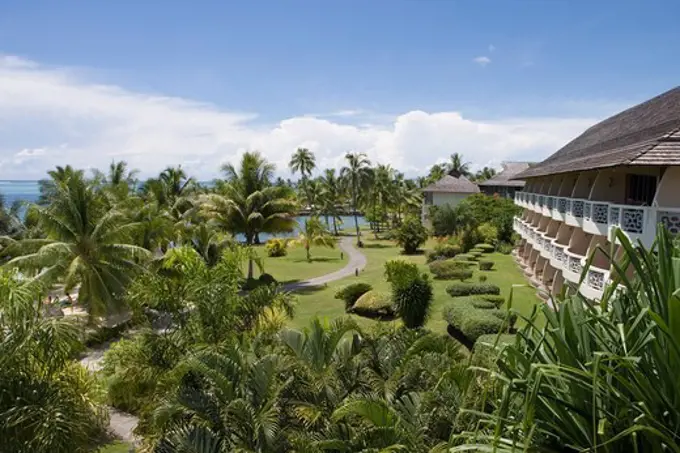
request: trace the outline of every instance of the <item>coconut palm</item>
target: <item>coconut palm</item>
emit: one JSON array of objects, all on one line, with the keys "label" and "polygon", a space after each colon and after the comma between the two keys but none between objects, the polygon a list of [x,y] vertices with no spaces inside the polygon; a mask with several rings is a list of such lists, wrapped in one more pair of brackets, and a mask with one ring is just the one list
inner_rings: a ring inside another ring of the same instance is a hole
[{"label": "coconut palm", "polygon": [[304,180],[310,176],[312,172],[316,167],[316,162],[315,155],[309,150],[305,148],[298,148],[291,158],[289,165],[290,170],[294,173],[299,172]]},{"label": "coconut palm", "polygon": [[450,157],[450,161],[446,165],[446,170],[448,174],[455,177],[464,176],[468,177],[470,174],[469,168],[470,164],[469,162],[464,162],[462,154],[458,153],[453,153]]},{"label": "coconut palm", "polygon": [[474,180],[478,182],[482,182],[488,180],[492,178],[496,175],[496,171],[494,168],[488,167],[485,166],[482,170],[478,171],[475,175]]},{"label": "coconut palm", "polygon": [[91,446],[104,432],[107,418],[95,380],[72,359],[81,346],[78,326],[71,321],[47,316],[40,300],[40,294],[45,294],[45,289],[31,283],[21,282],[13,273],[1,272],[0,277],[0,452],[17,453],[28,451],[42,453],[84,453],[91,450]]},{"label": "coconut palm", "polygon": [[340,186],[340,181],[336,175],[335,169],[326,169],[324,175],[321,179],[321,197],[322,211],[326,218],[326,226],[330,228],[329,217],[332,217],[333,231],[336,236],[338,235],[337,221],[341,219],[340,215],[343,198]]},{"label": "coconut palm", "polygon": [[434,164],[430,169],[428,174],[427,181],[423,187],[427,186],[427,185],[438,181],[445,176],[447,172],[445,164]]},{"label": "coconut palm", "polygon": [[63,182],[55,181],[51,195],[50,205],[37,208],[35,213],[47,237],[43,239],[26,239],[17,244],[24,254],[9,261],[7,266],[39,271],[35,279],[48,285],[60,282],[64,284],[66,293],[78,288],[79,293],[78,300],[88,308],[91,315],[102,315],[122,308],[122,296],[128,283],[134,275],[142,270],[139,263],[150,256],[149,250],[132,244],[131,236],[135,226],[118,210],[107,210],[101,198],[85,180],[81,172],[76,172]]},{"label": "coconut palm", "polygon": [[299,237],[295,242],[301,245],[305,248],[308,263],[312,261],[311,252],[311,246],[320,246],[334,248],[335,246],[335,240],[325,226],[318,217],[312,217],[304,220],[304,226],[299,233]]},{"label": "coconut palm", "polygon": [[357,239],[357,244],[361,246],[361,240],[360,231],[358,223],[358,205],[362,190],[366,188],[366,184],[370,181],[370,162],[364,153],[347,153],[345,157],[348,165],[342,168],[340,175],[351,194],[352,209],[355,222],[355,226]]}]

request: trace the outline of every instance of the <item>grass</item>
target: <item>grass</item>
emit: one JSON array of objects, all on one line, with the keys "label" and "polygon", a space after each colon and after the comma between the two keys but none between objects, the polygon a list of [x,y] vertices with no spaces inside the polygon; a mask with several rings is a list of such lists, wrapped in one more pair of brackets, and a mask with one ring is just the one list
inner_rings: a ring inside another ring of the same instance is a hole
[{"label": "grass", "polygon": [[[341,250],[337,246],[333,249],[322,247],[311,247],[312,262],[307,262],[305,249],[300,246],[289,246],[287,256],[281,257],[267,257],[263,245],[258,251],[263,258],[264,262],[264,271],[274,276],[280,283],[285,283],[309,279],[330,273],[340,269],[346,265],[348,261],[346,254],[341,258]],[[259,271],[255,268],[255,277],[259,276]]]},{"label": "grass", "polygon": [[[384,262],[393,259],[402,259],[418,264],[421,271],[430,274],[423,254],[410,256],[402,255],[400,250],[393,241],[375,240],[364,234],[365,247],[361,250],[367,258],[367,266],[358,277],[350,277],[330,283],[325,287],[317,288],[298,295],[298,304],[295,317],[290,322],[291,327],[300,328],[306,327],[314,316],[331,319],[345,315],[343,302],[334,298],[335,291],[352,282],[362,281],[370,283],[374,289],[381,291],[389,291],[389,285],[384,278]],[[476,269],[470,282],[477,282],[480,274],[487,275],[487,283],[497,284],[501,289],[501,294],[507,298],[513,284],[523,285],[527,283],[522,273],[511,256],[498,253],[485,254],[484,258],[496,262],[492,271],[480,271]],[[447,325],[443,318],[443,310],[453,299],[444,291],[453,281],[433,280],[434,296],[431,314],[427,327],[436,332],[445,332]],[[521,313],[529,315],[532,309],[539,301],[532,287],[520,287],[513,290],[513,307]],[[362,327],[369,327],[378,321],[371,320],[353,315]],[[435,243],[431,241],[426,244],[425,248],[432,247]]]}]

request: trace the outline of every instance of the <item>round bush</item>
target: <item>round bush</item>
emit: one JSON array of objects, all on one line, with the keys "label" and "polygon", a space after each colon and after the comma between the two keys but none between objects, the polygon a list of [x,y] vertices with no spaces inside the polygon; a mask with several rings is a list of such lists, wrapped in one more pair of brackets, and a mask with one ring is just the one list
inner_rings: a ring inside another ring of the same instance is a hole
[{"label": "round bush", "polygon": [[479,243],[481,244],[476,244],[474,248],[477,249],[481,250],[486,253],[490,253],[494,251],[495,249],[496,248],[492,245],[484,243]]},{"label": "round bush", "polygon": [[372,290],[372,286],[370,284],[363,282],[356,282],[358,283],[353,283],[346,286],[337,291],[334,297],[337,299],[343,300],[345,304],[345,311],[349,312],[352,307],[359,298],[366,293],[371,290]]},{"label": "round bush", "polygon": [[487,271],[492,269],[495,263],[492,261],[480,261],[479,264],[479,269],[483,271]]},{"label": "round bush", "polygon": [[385,293],[372,290],[363,294],[354,304],[350,311],[350,312],[361,316],[372,317],[393,317],[395,312],[390,295]]},{"label": "round bush", "polygon": [[447,293],[453,297],[461,296],[489,294],[498,295],[500,294],[500,289],[497,285],[485,283],[476,284],[472,283],[457,283],[451,285],[446,288]]},{"label": "round bush", "polygon": [[487,334],[492,334],[510,330],[514,324],[516,317],[506,311],[500,310],[491,306],[482,304],[481,301],[476,302],[477,306],[466,299],[458,299],[444,310],[444,319],[467,339],[469,344],[474,344],[480,336]]},{"label": "round bush", "polygon": [[278,282],[277,281],[272,275],[267,273],[264,273],[260,275],[258,279],[260,283],[266,285],[275,284]]},{"label": "round bush", "polygon": [[487,281],[488,277],[486,275],[482,274],[481,273],[478,277],[478,281],[481,283],[483,283]]}]

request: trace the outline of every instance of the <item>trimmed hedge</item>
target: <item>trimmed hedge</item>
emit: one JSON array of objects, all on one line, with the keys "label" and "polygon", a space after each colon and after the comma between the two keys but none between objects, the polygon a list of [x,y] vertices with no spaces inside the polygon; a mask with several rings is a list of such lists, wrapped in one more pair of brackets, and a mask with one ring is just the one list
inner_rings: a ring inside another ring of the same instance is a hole
[{"label": "trimmed hedge", "polygon": [[359,298],[364,294],[372,290],[372,285],[364,282],[357,282],[345,286],[336,292],[334,297],[337,299],[343,300],[345,304],[345,311],[348,312]]},{"label": "trimmed hedge", "polygon": [[461,254],[457,255],[454,259],[456,260],[463,261],[477,261],[476,256],[472,254],[466,253],[465,254]]},{"label": "trimmed hedge", "polygon": [[474,248],[477,249],[481,250],[485,253],[492,253],[495,249],[496,248],[492,245],[484,243],[479,243],[481,244],[476,244]]},{"label": "trimmed hedge", "polygon": [[495,263],[492,261],[480,261],[479,264],[479,269],[483,271],[487,271],[492,269]]},{"label": "trimmed hedge", "polygon": [[497,307],[499,307],[504,304],[506,300],[505,297],[498,295],[488,294],[484,294],[482,295],[475,295],[474,297],[477,299],[486,301],[494,303]]},{"label": "trimmed hedge", "polygon": [[487,308],[481,308],[481,304],[477,306],[467,299],[457,299],[444,310],[444,318],[449,325],[461,333],[469,343],[474,344],[482,335],[498,333],[512,328],[516,319],[516,316],[505,311],[493,308],[493,304],[488,303]]},{"label": "trimmed hedge", "polygon": [[450,285],[446,289],[447,293],[453,297],[475,295],[482,295],[487,294],[496,295],[500,295],[500,289],[497,285],[485,283],[458,283]]},{"label": "trimmed hedge", "polygon": [[[496,369],[496,359],[500,349],[505,345],[514,344],[516,340],[516,335],[512,334],[486,334],[478,337],[478,338],[474,345],[472,352],[472,357],[471,361],[472,365],[489,369]],[[494,348],[494,344],[496,344],[496,348]]]},{"label": "trimmed hedge", "polygon": [[474,260],[478,260],[484,253],[485,252],[479,251],[470,251],[468,254],[472,256]]},{"label": "trimmed hedge", "polygon": [[485,251],[476,247],[468,251],[468,253],[473,254],[478,254],[476,253],[483,254],[484,252]]},{"label": "trimmed hedge", "polygon": [[454,260],[441,260],[435,261],[429,264],[430,272],[434,275],[436,279],[456,279],[463,280],[471,278],[473,274],[472,270],[468,269],[470,265],[466,262]]},{"label": "trimmed hedge", "polygon": [[382,318],[383,317],[394,317],[395,311],[389,294],[372,290],[363,294],[354,304],[350,311],[350,312],[361,316]]}]

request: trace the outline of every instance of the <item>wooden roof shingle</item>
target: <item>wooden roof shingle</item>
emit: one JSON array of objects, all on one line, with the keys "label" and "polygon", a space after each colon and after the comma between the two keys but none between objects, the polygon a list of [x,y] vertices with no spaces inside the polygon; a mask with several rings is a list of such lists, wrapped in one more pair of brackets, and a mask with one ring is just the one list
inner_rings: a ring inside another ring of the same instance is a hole
[{"label": "wooden roof shingle", "polygon": [[680,98],[680,86],[613,116],[593,126],[542,162],[514,176],[513,179],[525,179],[531,177],[624,165],[680,165]]},{"label": "wooden roof shingle", "polygon": [[446,175],[436,182],[424,188],[422,192],[435,192],[458,193],[479,193],[480,191],[477,185],[464,176],[456,177],[450,175]]}]

